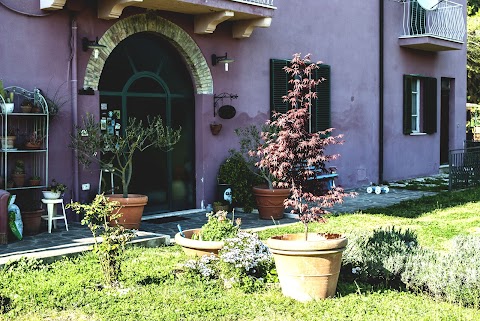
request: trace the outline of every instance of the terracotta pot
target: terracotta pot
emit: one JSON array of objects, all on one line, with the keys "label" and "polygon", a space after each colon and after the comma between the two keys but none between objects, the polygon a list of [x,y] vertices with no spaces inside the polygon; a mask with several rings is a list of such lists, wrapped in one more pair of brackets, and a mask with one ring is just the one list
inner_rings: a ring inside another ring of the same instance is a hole
[{"label": "terracotta pot", "polygon": [[[119,202],[123,207],[116,211],[122,213],[122,217],[118,218],[118,223],[128,229],[134,229],[138,230],[140,226],[144,208],[148,201],[148,197],[146,195],[134,194],[128,194],[128,198],[124,198],[122,194],[114,194],[106,196],[111,200]],[[116,223],[112,222],[110,223],[113,225]]]},{"label": "terracotta pot", "polygon": [[256,198],[257,206],[259,213],[259,219],[279,219],[283,218],[284,214],[284,204],[285,199],[289,197],[290,193],[290,189],[269,189],[265,186],[257,186],[253,188],[253,192]]},{"label": "terracotta pot", "polygon": [[213,135],[218,135],[220,132],[222,128],[222,124],[210,124],[210,128]]},{"label": "terracotta pot", "polygon": [[24,235],[34,235],[39,233],[40,232],[41,222],[41,216],[43,215],[44,211],[43,209],[37,209],[39,210],[27,211],[21,211],[21,213],[23,224],[23,231]]},{"label": "terracotta pot", "polygon": [[[38,179],[39,180],[35,179],[30,179],[29,182],[30,186],[39,186],[40,184],[40,180]],[[1,187],[1,183],[0,185]]]},{"label": "terracotta pot", "polygon": [[308,241],[304,241],[304,234],[290,234],[269,238],[266,243],[274,257],[275,262],[283,294],[296,300],[303,302],[316,299],[323,299],[329,297],[333,297],[335,293],[341,266],[342,251],[344,251],[348,241],[344,236],[337,234],[326,234],[308,233]]},{"label": "terracotta pot", "polygon": [[224,245],[224,241],[210,241],[192,240],[191,238],[193,234],[199,233],[202,229],[192,229],[183,231],[185,238],[179,232],[175,236],[175,242],[181,246],[187,256],[195,257],[196,256],[200,257],[212,253],[217,255],[219,251]]},{"label": "terracotta pot", "polygon": [[14,181],[15,187],[23,187],[25,184],[25,174],[17,174],[15,173],[11,175],[12,180]]},{"label": "terracotta pot", "polygon": [[25,144],[25,148],[28,149],[32,150],[41,149],[42,143],[36,143],[26,142]]},{"label": "terracotta pot", "polygon": [[20,108],[23,114],[24,113],[30,113],[32,109],[32,106],[28,105],[23,105],[25,106],[20,106]]}]

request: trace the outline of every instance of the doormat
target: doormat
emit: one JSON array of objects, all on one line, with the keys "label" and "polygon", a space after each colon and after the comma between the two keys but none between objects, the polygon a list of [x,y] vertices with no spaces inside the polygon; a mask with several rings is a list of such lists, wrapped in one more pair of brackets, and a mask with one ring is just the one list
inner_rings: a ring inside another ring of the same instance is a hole
[{"label": "doormat", "polygon": [[143,221],[146,223],[158,224],[162,224],[167,223],[180,221],[187,220],[190,218],[179,216],[168,216],[170,217],[165,217],[147,220]]}]

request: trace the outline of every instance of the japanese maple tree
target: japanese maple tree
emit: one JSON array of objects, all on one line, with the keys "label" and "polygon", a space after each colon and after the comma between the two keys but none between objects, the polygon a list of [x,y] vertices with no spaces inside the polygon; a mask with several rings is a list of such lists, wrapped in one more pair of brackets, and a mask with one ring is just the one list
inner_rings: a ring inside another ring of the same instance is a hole
[{"label": "japanese maple tree", "polygon": [[315,178],[319,173],[324,174],[330,173],[326,164],[338,158],[339,154],[326,154],[326,148],[331,145],[343,144],[342,135],[332,136],[333,127],[320,132],[311,133],[309,124],[311,115],[312,103],[317,97],[316,86],[325,79],[316,79],[313,75],[315,69],[319,68],[320,62],[314,63],[310,62],[310,54],[303,57],[298,53],[293,56],[290,65],[284,68],[285,72],[289,75],[289,82],[293,87],[283,99],[289,102],[290,108],[286,113],[274,113],[272,120],[267,121],[267,125],[276,130],[262,131],[262,137],[264,144],[259,145],[255,152],[259,159],[256,165],[260,170],[268,170],[276,179],[273,183],[276,188],[290,188],[291,192],[290,198],[286,199],[284,204],[286,208],[291,208],[293,212],[298,214],[305,227],[305,240],[308,234],[308,222],[324,221],[323,217],[334,204],[343,202],[343,197],[355,195],[351,193],[345,193],[341,187],[333,187],[329,189]]}]

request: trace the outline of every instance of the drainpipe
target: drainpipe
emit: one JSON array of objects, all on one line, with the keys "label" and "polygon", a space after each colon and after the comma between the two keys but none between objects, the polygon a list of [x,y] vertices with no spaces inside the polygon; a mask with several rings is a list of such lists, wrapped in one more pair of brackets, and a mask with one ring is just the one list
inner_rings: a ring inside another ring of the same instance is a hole
[{"label": "drainpipe", "polygon": [[[73,133],[78,123],[77,108],[78,110],[77,91],[77,51],[77,26],[76,19],[74,15],[72,15],[71,20],[72,35],[71,40],[72,41],[71,48],[72,52],[71,69],[71,84],[72,118],[72,131]],[[73,192],[74,200],[79,202],[79,176],[77,152],[73,149],[73,167],[74,171],[73,180]]]},{"label": "drainpipe", "polygon": [[384,84],[384,0],[379,0],[379,133],[378,135],[379,139],[378,143],[379,149],[378,162],[378,183],[382,185],[384,173],[384,88],[383,90]]}]

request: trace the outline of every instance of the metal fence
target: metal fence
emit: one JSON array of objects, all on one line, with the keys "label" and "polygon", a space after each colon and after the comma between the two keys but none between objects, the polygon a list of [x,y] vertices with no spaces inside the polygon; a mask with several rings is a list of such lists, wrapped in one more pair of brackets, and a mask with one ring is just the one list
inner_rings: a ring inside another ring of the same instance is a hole
[{"label": "metal fence", "polygon": [[480,185],[480,147],[471,147],[473,148],[468,148],[452,150],[449,151],[449,188],[450,190]]},{"label": "metal fence", "polygon": [[420,6],[417,0],[404,1],[403,24],[404,37],[433,36],[440,38],[459,42],[463,42],[466,30],[463,12],[463,5],[448,0],[440,1],[430,10],[426,10]]}]

